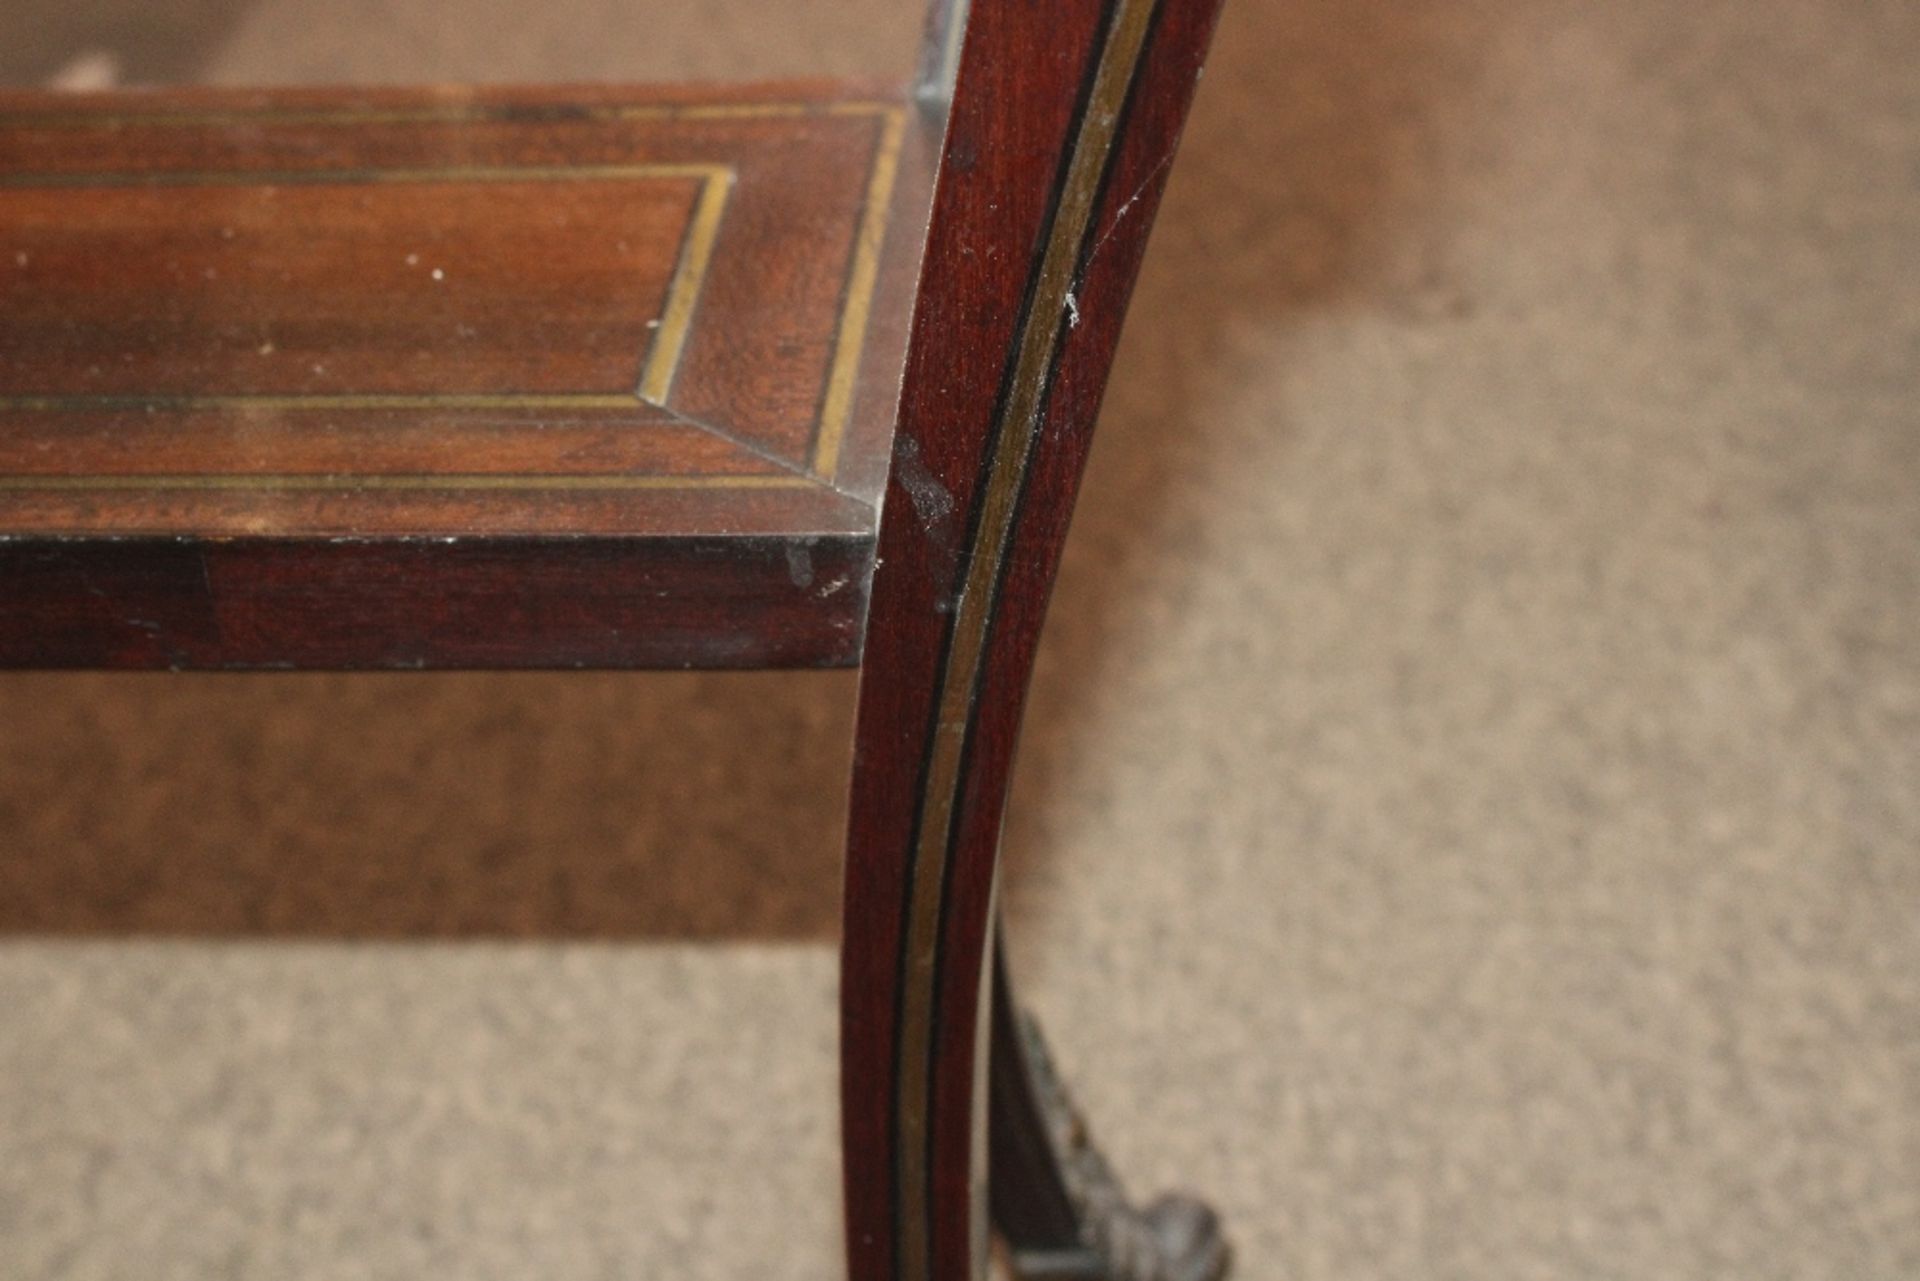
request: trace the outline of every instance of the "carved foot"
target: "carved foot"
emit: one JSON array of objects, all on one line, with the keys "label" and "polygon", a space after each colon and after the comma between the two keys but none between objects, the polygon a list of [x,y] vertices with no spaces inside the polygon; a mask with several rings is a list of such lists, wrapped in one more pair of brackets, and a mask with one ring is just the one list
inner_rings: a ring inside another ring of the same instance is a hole
[{"label": "carved foot", "polygon": [[1011,1266],[1021,1281],[1222,1281],[1230,1266],[1230,1250],[1215,1212],[1197,1200],[1178,1194],[1163,1195],[1142,1210],[1132,1204],[1111,1165],[1095,1145],[1086,1124],[1061,1081],[1036,1022],[1023,1014],[1017,1021],[1020,1047],[1036,1104],[1054,1152],[1061,1180],[1078,1228],[1078,1242],[1064,1248],[1011,1246]]}]

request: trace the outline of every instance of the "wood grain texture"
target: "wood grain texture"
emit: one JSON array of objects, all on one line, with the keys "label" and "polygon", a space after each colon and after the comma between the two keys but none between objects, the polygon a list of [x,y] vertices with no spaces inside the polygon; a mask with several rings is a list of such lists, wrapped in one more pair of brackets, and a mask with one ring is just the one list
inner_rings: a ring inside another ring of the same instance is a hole
[{"label": "wood grain texture", "polygon": [[[867,570],[848,562],[845,586],[823,593],[762,575],[757,546],[869,548],[925,213],[932,147],[898,91],[869,85],[793,84],[707,90],[176,91],[81,98],[0,93],[0,542],[13,569],[46,560],[118,567],[117,583],[163,582],[182,547],[235,570],[216,581],[218,632],[190,643],[149,645],[136,634],[153,609],[66,607],[21,587],[0,636],[0,665],[382,666],[420,629],[442,628],[435,552],[494,569],[492,627],[521,627],[518,603],[550,589],[516,575],[559,573],[578,540],[636,540],[633,564],[699,566],[620,618],[625,644],[540,630],[425,647],[427,664],[680,666],[855,662]],[[306,643],[295,628],[249,624],[308,565],[365,640]],[[377,540],[418,578],[399,591],[335,572],[356,540]],[[739,544],[739,573],[715,551]]]},{"label": "wood grain texture", "polygon": [[860,709],[850,824],[843,966],[843,1099],[851,1271],[856,1280],[963,1281],[983,1262],[977,1097],[983,985],[1000,823],[1027,677],[1129,293],[1218,10],[1218,0],[1073,0],[1041,9],[1012,0],[975,0],[936,190],[882,523]]},{"label": "wood grain texture", "polygon": [[7,585],[7,608],[0,612],[0,651],[25,668],[144,668],[367,669],[684,667],[751,668],[846,666],[858,661],[860,638],[858,609],[830,607],[836,599],[857,600],[871,551],[864,537],[747,537],[671,539],[591,538],[563,541],[517,537],[439,543],[419,540],[346,540],[313,545],[294,559],[273,539],[31,541],[0,544],[0,577]]}]

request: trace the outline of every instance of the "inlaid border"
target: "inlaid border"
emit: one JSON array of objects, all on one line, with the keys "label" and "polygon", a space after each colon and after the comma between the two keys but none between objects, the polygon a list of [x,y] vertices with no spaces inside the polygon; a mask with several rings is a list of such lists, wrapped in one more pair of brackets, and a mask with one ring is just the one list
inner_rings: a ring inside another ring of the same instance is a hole
[{"label": "inlaid border", "polygon": [[[0,128],[206,127],[227,124],[323,125],[638,120],[712,120],[866,115],[880,121],[825,382],[805,474],[498,474],[478,475],[320,474],[50,476],[0,475],[0,491],[101,490],[351,491],[357,489],[465,490],[480,488],[544,489],[803,488],[832,483],[850,419],[905,133],[905,107],[881,101],[685,104],[464,104],[454,107],[301,109],[273,107],[150,112],[0,113]],[[154,407],[307,409],[482,408],[626,409],[645,404],[672,412],[665,404],[698,304],[734,178],[732,166],[717,163],[250,172],[3,175],[0,187],[22,189],[51,187],[364,183],[369,182],[549,181],[695,177],[702,180],[656,333],[648,348],[635,393],[460,394],[0,397],[0,410],[72,412]],[[678,418],[681,425],[711,431],[705,424]]]},{"label": "inlaid border", "polygon": [[[699,184],[661,310],[641,364],[636,399],[663,409],[693,317],[734,178],[732,167],[715,163],[563,166],[452,166],[440,168],[234,171],[26,175],[0,174],[0,190],[184,188],[198,187],[443,185],[695,179]],[[145,395],[136,392],[110,395],[0,395],[0,409],[79,412],[155,406],[172,410],[257,408],[277,410],[447,408],[626,408],[634,402],[628,396],[606,393],[335,393],[310,395],[259,393],[184,395],[168,393]]]}]

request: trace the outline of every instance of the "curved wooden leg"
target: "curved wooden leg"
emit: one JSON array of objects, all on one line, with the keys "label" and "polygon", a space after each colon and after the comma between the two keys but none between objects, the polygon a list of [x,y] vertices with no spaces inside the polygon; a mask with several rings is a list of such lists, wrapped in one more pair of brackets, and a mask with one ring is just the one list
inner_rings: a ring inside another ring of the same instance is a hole
[{"label": "curved wooden leg", "polygon": [[[854,1281],[973,1281],[985,1266],[989,963],[1000,825],[1020,714],[1041,624],[1126,303],[1220,0],[972,0],[935,191],[880,524],[863,664],[848,842],[842,973],[842,1093],[849,1257]],[[1073,1244],[1111,1281],[1196,1281],[1209,1273],[1170,1271],[1206,1254],[1184,1243],[1207,1226],[1175,1203],[1133,1216],[1092,1148],[1049,1120],[1067,1115],[1026,1053],[1019,1076],[1036,1122],[1012,1127],[1037,1163],[1026,1167],[1066,1197]],[[1007,1220],[1030,1268],[1061,1235],[1029,1236],[1024,1221]]]},{"label": "curved wooden leg", "polygon": [[1144,1208],[1135,1208],[1058,1077],[1036,1020],[1020,1008],[1013,994],[1004,948],[996,948],[992,1019],[989,1157],[992,1217],[1009,1248],[1014,1274],[1023,1281],[1218,1281],[1226,1275],[1231,1255],[1216,1214],[1198,1200],[1179,1194],[1162,1195]]},{"label": "curved wooden leg", "polygon": [[[868,863],[857,839],[850,848],[842,965],[842,1123],[849,1262],[853,1281],[972,1281],[984,1272],[987,1234],[985,1137],[986,1042],[984,965],[991,919],[991,868],[947,866],[938,877],[914,876],[915,865]],[[862,793],[861,767],[856,765],[856,797]]]}]

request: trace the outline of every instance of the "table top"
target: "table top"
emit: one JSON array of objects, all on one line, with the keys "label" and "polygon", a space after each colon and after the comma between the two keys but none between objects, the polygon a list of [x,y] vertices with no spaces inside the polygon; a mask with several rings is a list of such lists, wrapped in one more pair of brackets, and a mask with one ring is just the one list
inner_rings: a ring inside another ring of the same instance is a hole
[{"label": "table top", "polygon": [[[675,590],[724,601],[740,633],[765,584],[728,578],[735,555],[756,539],[773,568],[823,539],[841,541],[850,581],[870,548],[931,177],[930,129],[901,94],[871,85],[799,83],[716,89],[209,91],[92,95],[0,94],[0,554],[98,558],[110,550],[232,559],[243,543],[282,577],[349,543],[382,543],[431,594],[435,546],[487,561],[490,547],[528,572],[579,538],[611,539],[661,565],[696,558]],[[706,662],[704,643],[674,646],[673,664]],[[228,583],[232,610],[249,610],[245,583]],[[0,635],[0,660],[28,661],[19,646]],[[864,586],[822,612],[857,609]],[[833,661],[850,661],[840,617]]]}]

